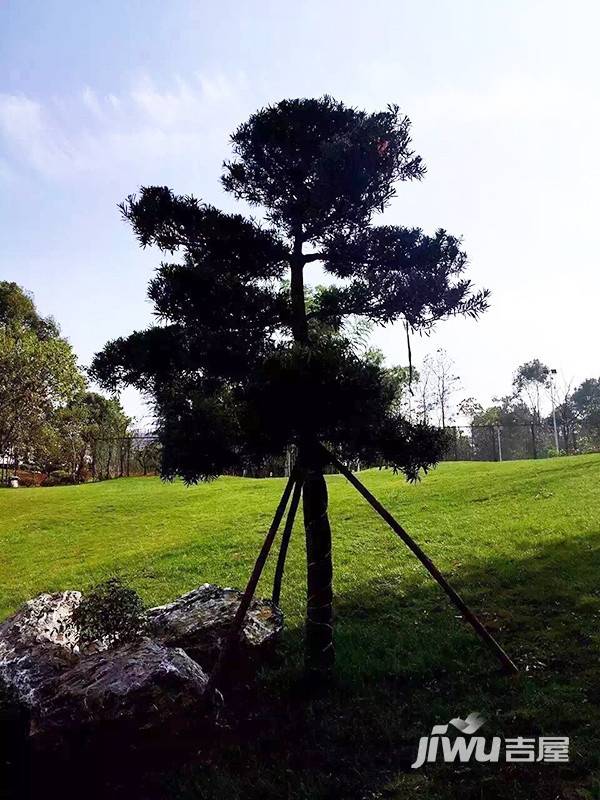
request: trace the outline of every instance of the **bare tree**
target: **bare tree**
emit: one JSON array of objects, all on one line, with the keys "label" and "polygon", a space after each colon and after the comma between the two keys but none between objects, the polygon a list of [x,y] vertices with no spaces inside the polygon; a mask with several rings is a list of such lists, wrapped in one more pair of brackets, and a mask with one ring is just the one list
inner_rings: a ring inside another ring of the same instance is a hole
[{"label": "bare tree", "polygon": [[433,391],[434,378],[431,367],[431,360],[429,356],[426,356],[419,371],[419,378],[412,393],[415,399],[414,408],[415,415],[418,421],[424,424],[428,424],[431,413],[435,407],[435,401]]},{"label": "bare tree", "polygon": [[564,451],[567,453],[577,450],[577,427],[579,420],[577,409],[572,394],[572,380],[567,381],[563,376],[561,378],[559,387],[550,385],[549,390],[554,392],[553,401],[555,405],[555,416],[558,428],[563,439]]},{"label": "bare tree", "polygon": [[536,358],[519,366],[513,378],[513,386],[515,397],[524,397],[533,415],[535,424],[540,424],[541,420],[540,397],[542,391],[546,392],[549,388],[550,384],[550,369],[538,359]]},{"label": "bare tree", "polygon": [[432,392],[435,406],[438,410],[441,427],[445,428],[447,423],[451,418],[451,396],[460,388],[460,379],[455,373],[455,363],[443,348],[438,348],[432,356],[427,356],[428,367],[432,380]]}]

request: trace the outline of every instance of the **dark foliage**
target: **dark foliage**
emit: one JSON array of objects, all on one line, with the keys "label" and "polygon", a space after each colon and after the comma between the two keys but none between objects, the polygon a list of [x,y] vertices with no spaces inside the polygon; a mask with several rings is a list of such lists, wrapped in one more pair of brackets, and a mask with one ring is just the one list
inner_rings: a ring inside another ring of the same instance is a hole
[{"label": "dark foliage", "polygon": [[73,621],[78,630],[81,643],[85,645],[99,642],[108,646],[136,639],[144,632],[144,607],[140,597],[135,590],[125,586],[118,578],[111,578],[95,587],[82,598],[80,605],[73,611]]},{"label": "dark foliage", "polygon": [[460,277],[466,268],[467,256],[461,249],[459,240],[439,229],[434,236],[427,236],[418,228],[408,229],[395,226],[381,226],[367,229],[352,236],[336,234],[328,239],[324,254],[324,267],[338,277],[351,280],[341,293],[341,306],[346,312],[367,316],[376,321],[385,323],[404,318],[412,328],[425,328],[450,315],[465,314],[476,316],[486,307],[488,291],[472,293],[471,282]]},{"label": "dark foliage", "polygon": [[[455,313],[475,316],[486,308],[487,292],[472,293],[470,282],[462,277],[467,261],[458,239],[441,230],[431,237],[418,230],[389,226],[371,227],[371,218],[395,195],[395,182],[422,178],[425,166],[410,148],[409,121],[395,106],[371,115],[326,97],[316,100],[287,100],[256,112],[232,137],[235,160],[226,163],[222,184],[238,198],[263,208],[268,228],[238,215],[226,214],[189,196],[176,196],[166,187],[143,188],[120,207],[142,245],[181,255],[177,263],[162,263],[148,289],[160,324],[108,344],[93,362],[93,376],[110,389],[127,382],[149,393],[155,404],[162,447],[162,475],[169,478],[179,475],[188,481],[210,478],[252,459],[258,460],[280,453],[287,445],[318,437],[344,456],[385,462],[413,479],[439,459],[446,445],[445,433],[420,425],[415,426],[395,413],[395,395],[382,365],[355,353],[343,330],[347,317],[362,317],[380,324],[402,319],[415,331]],[[317,260],[341,282],[306,293],[302,274],[306,264]]]},{"label": "dark foliage", "polygon": [[294,236],[298,225],[302,225],[307,240],[319,241],[328,234],[338,233],[340,227],[361,226],[395,194],[394,182],[422,177],[424,170],[423,161],[410,150],[409,119],[399,113],[398,106],[390,106],[386,111],[372,114],[350,108],[330,97],[286,100],[257,112],[232,135],[232,144],[236,159],[225,164],[224,187],[238,198],[267,209],[267,217],[285,235]]}]

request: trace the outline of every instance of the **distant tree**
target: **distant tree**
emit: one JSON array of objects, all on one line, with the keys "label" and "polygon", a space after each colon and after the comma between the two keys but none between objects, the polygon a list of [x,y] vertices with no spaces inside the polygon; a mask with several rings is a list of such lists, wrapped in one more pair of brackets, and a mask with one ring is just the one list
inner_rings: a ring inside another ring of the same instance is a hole
[{"label": "distant tree", "polygon": [[415,399],[414,410],[416,418],[421,424],[428,425],[436,406],[435,389],[435,379],[431,367],[430,359],[426,356],[423,361],[419,370],[418,379],[415,383],[413,389],[413,394]]},{"label": "distant tree", "polygon": [[591,439],[596,447],[600,442],[600,378],[589,378],[582,382],[571,395],[570,400],[574,412],[577,416],[584,431],[584,435]]},{"label": "distant tree", "polygon": [[528,404],[534,418],[534,422],[538,424],[541,422],[540,396],[543,390],[549,390],[550,382],[550,369],[537,358],[523,364],[517,368],[513,381],[513,387],[516,396],[524,397],[528,400]]},{"label": "distant tree", "polygon": [[142,434],[138,434],[141,438],[134,437],[132,455],[134,460],[138,465],[144,476],[158,472],[160,468],[161,448],[159,442]]},{"label": "distant tree", "polygon": [[362,353],[365,359],[381,368],[390,392],[391,400],[390,409],[395,413],[410,417],[411,409],[411,399],[413,392],[413,386],[419,382],[419,372],[413,367],[397,365],[386,366],[384,352],[378,348],[365,346]]},{"label": "distant tree", "polygon": [[40,338],[37,333],[21,324],[16,324],[0,329],[0,459],[9,460],[16,466],[22,461],[30,461],[35,451],[48,438],[48,428],[57,410],[84,389],[84,379],[78,368],[75,356],[68,342],[58,337]]},{"label": "distant tree", "polygon": [[395,365],[390,367],[385,367],[385,374],[393,389],[394,393],[394,397],[392,403],[392,407],[395,412],[411,419],[414,391],[413,386],[418,385],[420,374],[417,370],[408,366]]},{"label": "distant tree", "polygon": [[107,448],[109,439],[125,435],[129,421],[117,401],[86,390],[86,382],[70,345],[61,335],[57,323],[50,317],[41,317],[31,295],[15,283],[0,281],[0,461],[9,459],[15,466],[21,462],[47,473],[57,470],[69,472],[73,481],[81,480],[86,466],[98,458],[98,449]]},{"label": "distant tree", "polygon": [[[556,420],[558,428],[564,449],[567,454],[573,450],[577,450],[577,434],[579,422],[575,407],[570,397],[568,395],[564,400],[557,405],[555,410]],[[550,416],[546,421],[547,425],[552,425],[552,418]]]},{"label": "distant tree", "polygon": [[[552,380],[550,375],[549,386],[550,397],[554,405],[557,435],[560,450],[567,453],[578,449],[578,430],[580,423],[578,412],[572,396],[571,383],[563,380],[557,385],[556,379]],[[549,431],[555,424],[551,413],[542,421]]]},{"label": "distant tree", "polygon": [[89,461],[89,467],[93,477],[101,479],[111,477],[111,466],[115,452],[119,449],[119,455],[126,444],[124,440],[129,434],[129,428],[131,420],[125,413],[119,401],[114,397],[107,398],[95,392],[87,392],[80,400],[79,405],[83,412],[83,425],[81,431],[81,440]]},{"label": "distant tree", "polygon": [[477,425],[497,424],[504,425],[525,425],[530,424],[533,420],[533,413],[525,403],[512,395],[508,395],[500,398],[494,398],[495,404],[483,410],[475,415],[472,420],[472,424]]},{"label": "distant tree", "polygon": [[5,332],[29,330],[35,334],[40,339],[45,340],[59,337],[59,328],[51,317],[44,318],[40,316],[36,308],[32,295],[14,282],[0,281],[0,326]]},{"label": "distant tree", "polygon": [[[93,362],[94,375],[108,387],[127,382],[151,392],[159,425],[163,477],[181,476],[188,482],[209,478],[240,466],[246,457],[257,460],[281,453],[292,443],[298,447],[298,462],[304,472],[303,498],[307,559],[307,606],[306,653],[309,670],[327,670],[333,664],[331,535],[328,515],[323,453],[317,442],[326,441],[341,457],[371,463],[379,459],[403,471],[412,480],[438,460],[447,444],[442,432],[393,414],[394,394],[382,366],[350,344],[344,322],[359,317],[381,325],[402,319],[412,330],[428,329],[437,321],[458,313],[475,317],[486,308],[487,292],[473,292],[469,281],[462,277],[467,261],[458,239],[440,230],[430,237],[419,229],[372,225],[373,214],[384,209],[395,193],[395,182],[422,178],[424,166],[410,148],[409,121],[394,107],[369,115],[326,97],[316,100],[286,100],[257,112],[231,136],[235,158],[224,165],[223,186],[235,197],[263,210],[265,224],[221,211],[163,187],[144,188],[121,207],[143,246],[155,245],[166,253],[181,252],[181,261],[162,264],[148,291],[161,324],[109,343]],[[317,292],[307,292],[305,270],[315,261],[339,281]]]},{"label": "distant tree", "polygon": [[32,461],[46,474],[58,469],[70,472],[73,482],[84,480],[89,470],[93,476],[101,479],[109,477],[113,456],[125,442],[121,442],[127,435],[130,421],[116,398],[107,398],[97,392],[83,391],[55,410],[49,418],[46,426],[33,451]]},{"label": "distant tree", "polygon": [[482,405],[473,397],[467,397],[460,401],[457,408],[458,413],[462,416],[467,418],[471,422],[476,417],[481,415],[484,410]]},{"label": "distant tree", "polygon": [[456,375],[454,362],[443,348],[438,348],[433,355],[427,357],[427,367],[433,378],[433,395],[435,404],[439,412],[439,420],[442,428],[445,428],[450,418],[450,406],[452,397],[460,386],[460,378]]},{"label": "distant tree", "polygon": [[513,395],[509,395],[501,398],[494,398],[494,404],[474,415],[471,421],[474,448],[478,458],[489,460],[498,458],[497,439],[494,430],[499,428],[501,432],[502,450],[503,459],[520,458],[533,455],[530,451],[532,444],[530,427],[534,419],[533,413],[523,401]]}]

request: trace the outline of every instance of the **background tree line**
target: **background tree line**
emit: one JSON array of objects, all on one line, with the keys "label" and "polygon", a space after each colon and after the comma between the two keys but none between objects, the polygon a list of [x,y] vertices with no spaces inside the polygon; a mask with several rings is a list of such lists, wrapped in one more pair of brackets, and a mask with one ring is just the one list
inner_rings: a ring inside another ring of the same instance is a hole
[{"label": "background tree line", "polygon": [[[131,421],[124,412],[118,400],[89,390],[85,374],[78,364],[71,345],[61,336],[59,327],[53,319],[40,316],[30,295],[15,283],[0,281],[0,461],[5,476],[16,472],[22,482],[67,483],[110,477],[119,469],[119,460],[123,458],[121,441],[132,436]],[[154,471],[158,461],[155,442],[133,439],[125,454],[138,472]]]},{"label": "background tree line", "polygon": [[[515,371],[509,393],[493,399],[492,405],[485,406],[473,397],[460,398],[461,382],[451,358],[442,348],[425,357],[418,370],[413,370],[413,381],[409,382],[407,368],[395,368],[392,372],[398,376],[398,386],[406,412],[415,419],[455,429],[455,439],[449,450],[448,457],[485,459],[538,457],[600,450],[600,378],[589,377],[573,388],[538,358],[519,365]],[[496,433],[498,429],[501,434],[500,446]]]},{"label": "background tree line", "polygon": [[[154,437],[134,428],[117,399],[92,391],[68,341],[62,337],[56,321],[39,315],[31,296],[15,283],[0,282],[0,461],[5,477],[17,471],[23,484],[37,482],[47,484],[80,482],[129,474],[156,474],[160,461],[160,446]],[[556,450],[550,405],[553,398],[560,454],[600,450],[600,378],[588,378],[575,387],[558,379],[538,358],[518,366],[509,392],[486,407],[472,397],[459,399],[462,386],[453,361],[442,347],[425,357],[418,368],[399,365],[385,368],[383,352],[369,346],[371,326],[355,321],[349,324],[346,334],[354,350],[385,371],[393,395],[395,411],[416,422],[454,428],[454,440],[447,453],[447,458],[496,460],[499,455],[495,428],[500,428],[503,459],[553,456]],[[287,474],[294,455],[286,451],[261,463],[247,462],[239,473],[258,477]],[[354,467],[369,466],[358,461]]]}]

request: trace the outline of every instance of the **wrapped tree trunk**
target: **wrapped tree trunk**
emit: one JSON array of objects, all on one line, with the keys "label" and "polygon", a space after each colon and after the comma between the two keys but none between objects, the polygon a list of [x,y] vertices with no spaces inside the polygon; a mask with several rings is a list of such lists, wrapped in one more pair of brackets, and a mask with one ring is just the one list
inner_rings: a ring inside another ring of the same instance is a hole
[{"label": "wrapped tree trunk", "polygon": [[333,639],[332,578],[333,573],[331,531],[328,516],[328,495],[321,462],[313,460],[312,464],[308,464],[303,489],[303,505],[306,545],[307,565],[307,599],[305,660],[307,672],[316,675],[322,675],[330,672],[334,666],[335,654]]},{"label": "wrapped tree trunk", "polygon": [[[334,666],[335,656],[333,640],[332,589],[332,555],[331,532],[328,516],[328,500],[327,489],[323,474],[323,458],[322,451],[314,439],[315,433],[310,423],[305,423],[298,456],[298,460],[305,474],[302,496],[305,532],[307,567],[307,602],[305,636],[305,664],[307,673],[319,678],[329,673]],[[306,309],[303,270],[307,258],[302,253],[303,235],[302,227],[297,220],[294,226],[294,239],[291,268],[292,333],[295,341],[304,346],[309,346],[309,333]]]}]

